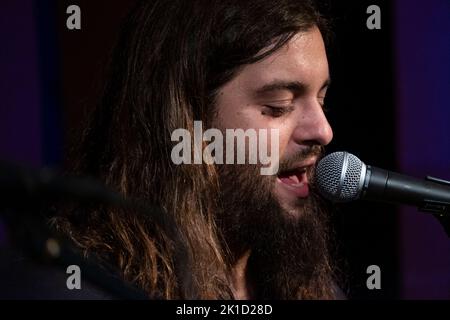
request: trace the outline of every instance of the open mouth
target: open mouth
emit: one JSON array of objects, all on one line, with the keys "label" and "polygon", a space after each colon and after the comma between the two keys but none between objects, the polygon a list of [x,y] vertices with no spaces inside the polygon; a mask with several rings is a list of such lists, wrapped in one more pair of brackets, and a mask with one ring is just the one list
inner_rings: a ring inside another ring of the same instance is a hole
[{"label": "open mouth", "polygon": [[286,191],[291,193],[300,198],[305,198],[309,196],[309,189],[307,171],[307,167],[298,168],[278,173],[277,180]]}]

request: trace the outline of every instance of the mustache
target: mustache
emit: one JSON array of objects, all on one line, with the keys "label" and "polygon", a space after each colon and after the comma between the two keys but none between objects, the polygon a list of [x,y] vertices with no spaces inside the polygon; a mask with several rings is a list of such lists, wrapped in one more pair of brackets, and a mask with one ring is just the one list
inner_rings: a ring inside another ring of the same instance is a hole
[{"label": "mustache", "polygon": [[318,145],[311,145],[299,151],[294,154],[284,158],[280,160],[278,173],[284,172],[292,170],[297,163],[308,159],[312,157],[316,157],[321,158],[324,154],[324,146]]}]

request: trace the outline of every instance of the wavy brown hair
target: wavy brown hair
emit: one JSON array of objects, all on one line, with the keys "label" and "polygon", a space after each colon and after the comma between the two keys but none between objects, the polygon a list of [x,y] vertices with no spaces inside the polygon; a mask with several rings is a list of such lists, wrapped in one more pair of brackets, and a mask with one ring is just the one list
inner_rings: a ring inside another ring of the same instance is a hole
[{"label": "wavy brown hair", "polygon": [[[94,254],[120,269],[125,279],[133,282],[152,296],[156,294],[164,298],[232,298],[227,279],[231,263],[227,251],[221,244],[214,217],[219,191],[217,168],[213,165],[174,165],[170,156],[172,147],[171,134],[175,129],[184,128],[192,132],[194,120],[201,120],[209,124],[214,114],[214,101],[217,90],[235,76],[243,66],[257,61],[269,55],[287,43],[295,34],[317,26],[324,32],[323,20],[311,4],[303,0],[261,0],[253,1],[231,0],[159,0],[139,2],[126,20],[112,57],[111,65],[100,104],[93,111],[80,143],[71,157],[74,172],[97,177],[109,186],[127,197],[142,199],[163,209],[164,214],[173,218],[181,239],[177,239],[147,216],[128,210],[105,208],[100,206],[84,207],[78,206],[64,212],[55,220],[58,227],[69,235],[86,254]],[[187,259],[176,259],[184,254]]]}]

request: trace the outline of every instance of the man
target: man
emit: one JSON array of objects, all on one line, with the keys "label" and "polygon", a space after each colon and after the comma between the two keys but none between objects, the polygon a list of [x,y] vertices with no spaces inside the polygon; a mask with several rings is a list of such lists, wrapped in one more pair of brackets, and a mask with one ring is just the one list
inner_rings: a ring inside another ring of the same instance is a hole
[{"label": "man", "polygon": [[[337,297],[329,253],[326,215],[311,183],[314,167],[322,150],[332,139],[332,131],[323,112],[324,99],[329,81],[329,73],[323,37],[326,25],[311,4],[304,0],[210,1],[161,1],[140,2],[125,24],[111,63],[111,70],[100,105],[96,109],[74,157],[75,171],[95,176],[127,197],[140,199],[156,205],[174,221],[175,233],[146,216],[132,211],[101,207],[76,207],[66,211],[55,220],[60,229],[68,234],[82,250],[120,268],[124,277],[152,295],[167,298],[187,298],[331,299]],[[193,133],[194,121],[202,121],[204,128],[231,129],[277,129],[278,135],[279,171],[274,175],[260,175],[261,164],[175,164],[170,155],[174,145],[170,135],[180,127]]]}]

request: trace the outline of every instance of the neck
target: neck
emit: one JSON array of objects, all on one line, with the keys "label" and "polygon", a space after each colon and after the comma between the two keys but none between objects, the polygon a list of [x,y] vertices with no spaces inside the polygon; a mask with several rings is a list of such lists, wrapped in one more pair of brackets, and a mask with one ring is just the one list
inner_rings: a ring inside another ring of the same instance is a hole
[{"label": "neck", "polygon": [[250,256],[251,251],[249,250],[242,255],[238,258],[232,268],[231,277],[230,277],[233,295],[236,300],[247,300],[252,298],[252,294],[250,285],[248,280],[247,271],[248,260]]}]

